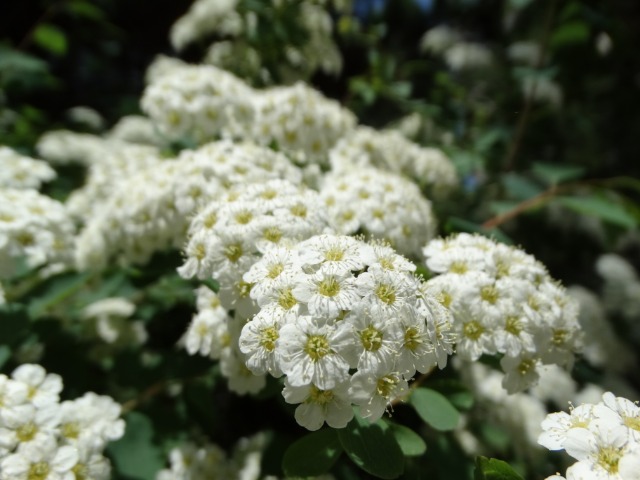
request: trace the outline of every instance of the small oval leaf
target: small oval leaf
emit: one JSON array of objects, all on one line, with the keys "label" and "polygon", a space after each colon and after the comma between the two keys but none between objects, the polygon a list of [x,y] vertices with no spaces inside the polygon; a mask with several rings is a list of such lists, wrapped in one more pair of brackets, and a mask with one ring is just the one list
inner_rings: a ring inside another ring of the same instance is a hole
[{"label": "small oval leaf", "polygon": [[420,417],[428,424],[435,429],[441,431],[447,431],[455,429],[459,420],[459,413],[446,397],[439,393],[433,390],[425,388],[418,388],[412,394],[409,401],[413,406]]},{"label": "small oval leaf", "polygon": [[480,456],[476,458],[476,465],[474,475],[474,480],[523,480],[523,478],[507,463],[501,460]]},{"label": "small oval leaf", "polygon": [[328,472],[342,453],[342,447],[335,430],[329,428],[313,432],[301,438],[289,446],[284,455],[282,465],[283,470],[287,476],[298,476],[302,477],[323,475]]},{"label": "small oval leaf", "polygon": [[396,479],[404,472],[404,458],[403,453],[391,430],[387,425],[380,421],[371,424],[357,415],[344,429],[338,430],[338,436],[344,450],[352,461],[363,470],[370,474],[383,479]]},{"label": "small oval leaf", "polygon": [[408,427],[394,423],[390,423],[389,426],[402,452],[406,456],[421,456],[426,452],[427,446],[423,439],[418,434]]}]

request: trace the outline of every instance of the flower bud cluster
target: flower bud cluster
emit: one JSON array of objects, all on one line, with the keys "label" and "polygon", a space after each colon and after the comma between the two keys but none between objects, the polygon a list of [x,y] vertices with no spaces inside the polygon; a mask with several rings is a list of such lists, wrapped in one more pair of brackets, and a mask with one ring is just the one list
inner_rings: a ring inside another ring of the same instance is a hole
[{"label": "flower bud cluster", "polygon": [[578,311],[577,304],[558,283],[553,281],[542,264],[520,249],[496,243],[484,237],[464,233],[450,238],[433,240],[424,249],[427,267],[439,275],[427,281],[427,291],[439,298],[440,302],[452,312],[458,339],[456,353],[465,360],[474,361],[483,355],[503,354],[500,365],[504,372],[503,386],[511,393],[523,390],[535,384],[538,377],[538,367],[542,364],[557,364],[570,369],[574,359],[574,353],[580,346],[581,329],[577,319]]},{"label": "flower bud cluster", "polygon": [[42,183],[48,182],[56,177],[56,172],[45,162],[29,157],[22,155],[8,147],[0,146],[0,188],[31,189],[39,189]]},{"label": "flower bud cluster", "polygon": [[327,207],[331,225],[337,233],[348,235],[362,232],[368,237],[387,241],[399,253],[409,256],[418,257],[425,242],[433,238],[435,234],[436,224],[430,202],[424,198],[416,185],[403,177],[371,167],[364,167],[359,169],[342,172],[333,172],[325,175],[320,193]]},{"label": "flower bud cluster", "polygon": [[[596,404],[585,404],[571,408],[569,413],[563,412],[549,414],[541,424],[543,430],[537,442],[549,450],[564,450],[577,461],[566,472],[566,480],[595,479],[636,479],[640,468],[640,406],[622,397],[616,397],[612,392],[605,392],[602,397],[602,401]],[[558,475],[549,478],[560,479],[565,478]]]},{"label": "flower bud cluster", "polygon": [[55,264],[67,264],[71,261],[75,229],[74,225],[64,205],[31,189],[20,190],[0,188],[0,278],[5,278],[13,275],[21,259],[25,259],[27,264],[31,268],[39,267],[47,264],[54,268]]},{"label": "flower bud cluster", "polygon": [[185,249],[186,262],[178,271],[185,278],[197,277],[201,279],[215,278],[221,285],[220,295],[225,308],[235,310],[237,315],[245,318],[255,312],[255,305],[248,296],[252,284],[242,278],[252,265],[263,255],[275,247],[296,242],[325,231],[329,227],[318,192],[297,186],[287,180],[272,180],[264,183],[249,184],[232,190],[226,199],[213,202],[205,206],[192,220]]},{"label": "flower bud cluster", "polygon": [[453,165],[446,155],[438,149],[434,148],[422,147],[412,142],[395,130],[380,131],[367,127],[360,126],[340,139],[332,149],[329,154],[332,169],[335,173],[370,166],[377,167],[390,172],[401,173],[416,180],[420,184],[426,186],[436,197],[443,194],[458,185],[457,175]]},{"label": "flower bud cluster", "polygon": [[120,417],[121,407],[110,398],[90,392],[74,400],[60,402],[59,395],[63,387],[62,378],[55,374],[48,374],[40,365],[24,364],[16,369],[10,377],[0,374],[0,469],[3,478],[11,479],[60,478],[89,478],[97,480],[108,480],[110,476],[110,462],[102,454],[108,443],[123,437],[125,424]]},{"label": "flower bud cluster", "polygon": [[257,480],[261,477],[261,462],[266,443],[266,437],[260,433],[250,437],[241,438],[236,444],[231,455],[229,455],[217,445],[209,443],[199,444],[188,442],[171,450],[169,456],[170,468],[162,470],[156,474],[156,480],[178,480],[230,479]]},{"label": "flower bud cluster", "polygon": [[253,284],[250,294],[261,309],[242,329],[239,341],[240,350],[245,354],[247,367],[256,374],[286,375],[283,395],[288,403],[299,404],[295,416],[299,424],[311,430],[319,429],[325,421],[332,428],[343,428],[353,416],[352,404],[357,405],[363,417],[373,421],[379,419],[389,404],[407,393],[407,382],[417,372],[425,373],[436,366],[443,368],[452,349],[449,313],[426,293],[420,280],[412,274],[416,267],[385,244],[367,243],[352,237],[324,234],[312,237],[293,246],[269,250],[244,276],[246,282]]},{"label": "flower bud cluster", "polygon": [[185,239],[190,217],[202,207],[221,195],[227,187],[273,178],[300,179],[300,172],[282,155],[267,149],[248,144],[235,144],[225,141],[208,144],[195,151],[185,151],[175,160],[162,161],[121,181],[98,212],[89,219],[77,242],[77,261],[80,268],[84,269],[104,266],[112,257],[118,257],[124,264],[145,263],[154,253],[170,247],[180,248]]}]

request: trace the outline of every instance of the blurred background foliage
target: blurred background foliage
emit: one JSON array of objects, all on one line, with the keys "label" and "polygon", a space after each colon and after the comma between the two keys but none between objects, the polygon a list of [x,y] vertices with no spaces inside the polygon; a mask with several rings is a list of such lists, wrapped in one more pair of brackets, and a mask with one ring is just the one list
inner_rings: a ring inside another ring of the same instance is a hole
[{"label": "blurred background foliage", "polygon": [[[335,40],[344,58],[340,75],[314,72],[308,82],[354,111],[362,123],[376,127],[395,126],[419,143],[444,149],[456,163],[464,187],[447,203],[434,202],[443,232],[474,231],[495,233],[499,239],[521,245],[548,266],[553,277],[597,289],[600,283],[592,268],[601,252],[616,250],[640,267],[640,242],[627,241],[640,222],[640,55],[640,3],[634,0],[355,0],[352,11],[333,11]],[[176,432],[195,419],[222,445],[232,445],[237,438],[277,423],[288,426],[271,445],[273,460],[281,457],[295,430],[290,407],[275,399],[277,389],[267,389],[260,401],[281,403],[274,417],[264,418],[254,400],[227,396],[224,385],[218,385],[209,360],[190,357],[172,347],[185,330],[193,308],[192,285],[173,274],[181,259],[168,256],[151,261],[161,271],[113,270],[96,280],[88,274],[57,276],[28,292],[32,300],[29,313],[17,307],[5,329],[6,343],[28,345],[38,338],[48,338],[43,365],[63,375],[71,397],[87,390],[105,390],[104,381],[119,398],[134,398],[125,410],[144,404],[142,412],[128,416],[130,434],[111,452],[120,478],[147,478],[164,464],[164,454],[150,439],[163,437],[163,430]],[[87,125],[75,123],[68,109],[81,105],[95,109],[104,117],[106,129],[124,115],[138,113],[146,68],[157,54],[176,55],[169,41],[169,27],[190,7],[190,0],[7,0],[0,2],[0,142],[30,155],[43,132],[57,128],[92,131]],[[70,323],[93,298],[131,294],[135,292],[144,308],[137,315],[148,324],[149,340],[144,356],[126,349],[115,353],[112,364],[94,365],[83,361],[91,343],[82,343],[58,323],[42,321],[28,331],[26,317],[44,319],[65,308]],[[483,45],[491,53],[491,63],[477,68],[455,69],[440,56],[419,47],[425,31],[442,24],[457,29],[467,41]],[[268,2],[245,0],[241,7],[265,17],[269,26],[247,42],[260,47],[264,62],[273,72],[281,60],[280,42],[296,42],[295,19],[265,7]],[[429,445],[452,464],[440,463],[440,478],[470,465],[456,465],[456,446],[446,435]],[[508,47],[518,41],[536,42],[543,52],[534,63],[522,64],[509,59]],[[181,398],[144,403],[160,389],[171,386],[172,379],[184,380],[186,371],[195,382],[186,381]],[[535,85],[523,93],[522,84],[552,80],[561,95],[550,100],[536,96]],[[200,61],[211,38],[191,45],[179,55],[186,61]],[[211,398],[231,418],[246,418],[233,433],[210,407]],[[405,424],[417,421],[414,413],[398,408],[397,417]],[[496,432],[487,434],[501,449],[508,447]],[[279,459],[265,469],[265,474],[279,472]],[[163,423],[151,425],[148,418],[165,418]],[[346,478],[355,478],[346,467],[341,467]],[[266,84],[265,79],[253,78],[255,85]],[[275,74],[273,84],[284,81]],[[419,471],[419,463],[407,468]]]}]

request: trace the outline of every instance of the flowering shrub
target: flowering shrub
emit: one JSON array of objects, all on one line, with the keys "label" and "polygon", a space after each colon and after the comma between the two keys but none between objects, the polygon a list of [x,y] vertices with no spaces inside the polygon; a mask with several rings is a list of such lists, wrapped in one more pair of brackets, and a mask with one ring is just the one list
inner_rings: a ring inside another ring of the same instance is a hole
[{"label": "flowering shrub", "polygon": [[[315,478],[558,479],[635,479],[640,471],[639,422],[637,362],[640,283],[637,271],[640,250],[636,139],[624,136],[636,106],[615,83],[640,67],[624,46],[638,44],[631,13],[621,20],[606,7],[573,2],[509,2],[489,13],[476,2],[364,2],[357,0],[197,0],[185,3],[46,1],[40,18],[20,36],[17,20],[0,43],[0,372],[0,480],[174,480]],[[565,451],[574,462],[544,449]]]}]

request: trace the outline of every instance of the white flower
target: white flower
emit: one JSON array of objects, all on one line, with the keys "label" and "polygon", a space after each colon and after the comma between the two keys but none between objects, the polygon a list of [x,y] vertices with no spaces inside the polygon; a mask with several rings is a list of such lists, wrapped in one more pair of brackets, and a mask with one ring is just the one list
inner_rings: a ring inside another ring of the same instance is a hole
[{"label": "white flower", "polygon": [[0,464],[3,478],[14,480],[72,480],[75,476],[72,470],[78,459],[78,453],[76,449],[70,446],[58,447],[53,437],[46,437],[41,440],[21,447],[17,452],[4,458]]},{"label": "white flower", "polygon": [[28,389],[28,398],[32,404],[38,408],[43,408],[57,403],[59,399],[59,394],[63,388],[62,379],[58,374],[47,374],[43,367],[33,364],[24,364],[15,369],[12,373],[13,379],[26,385]]},{"label": "white flower", "polygon": [[60,412],[57,404],[47,406],[37,410],[32,404],[25,404],[8,409],[4,409],[0,412],[2,420],[2,428],[0,428],[0,449],[12,450],[17,446],[38,441],[45,437],[54,436],[60,420]]},{"label": "white flower", "polygon": [[320,389],[329,390],[348,379],[349,364],[342,353],[351,341],[348,330],[344,328],[339,328],[331,324],[318,325],[310,316],[302,316],[294,323],[288,323],[281,328],[276,347],[281,353],[281,367],[291,385],[295,387],[313,383]]},{"label": "white flower", "polygon": [[266,384],[266,379],[265,375],[257,375],[247,368],[241,353],[236,351],[236,348],[228,347],[221,352],[220,363],[221,372],[228,380],[228,386],[230,390],[240,395],[244,395],[248,393],[254,394],[262,390]]},{"label": "white flower", "polygon": [[365,307],[360,307],[346,316],[342,322],[349,326],[351,337],[350,343],[344,354],[349,361],[351,367],[356,368],[362,372],[373,375],[384,375],[392,371],[397,357],[402,338],[402,331],[400,323],[385,315]]},{"label": "white flower", "polygon": [[351,377],[351,386],[349,390],[350,395],[356,405],[360,405],[360,410],[361,416],[371,422],[378,420],[393,400],[404,397],[408,392],[408,386],[407,382],[400,374],[392,373],[381,376],[374,376],[358,371]]},{"label": "white flower", "polygon": [[287,403],[300,403],[295,412],[295,418],[298,423],[309,430],[317,430],[326,422],[331,428],[344,428],[353,417],[353,411],[348,393],[349,382],[338,383],[331,389],[323,390],[313,384],[295,387],[285,380],[285,386],[282,393]]},{"label": "white flower", "polygon": [[213,358],[219,358],[222,346],[221,341],[227,332],[227,314],[224,310],[224,316],[213,310],[208,309],[199,312],[193,319],[185,335],[184,342],[187,352],[191,355],[198,353],[205,356],[209,355]]},{"label": "white flower", "polygon": [[315,266],[321,264],[327,265],[332,267],[336,270],[352,270],[356,271],[362,269],[369,259],[372,253],[369,246],[351,237],[345,236],[323,235],[317,235],[301,243],[298,247],[300,254],[299,258],[303,266]]},{"label": "white flower", "polygon": [[263,309],[244,325],[239,341],[239,348],[246,356],[246,364],[249,369],[256,374],[270,373],[274,378],[283,375],[280,366],[280,358],[281,354],[276,347],[281,328],[287,321],[287,314],[285,310],[274,307]]},{"label": "white flower", "polygon": [[354,278],[350,271],[337,265],[325,264],[317,272],[311,275],[301,276],[300,281],[293,291],[293,295],[300,301],[307,303],[309,311],[312,315],[322,318],[336,318],[341,311],[350,310],[359,299],[358,293]]}]

